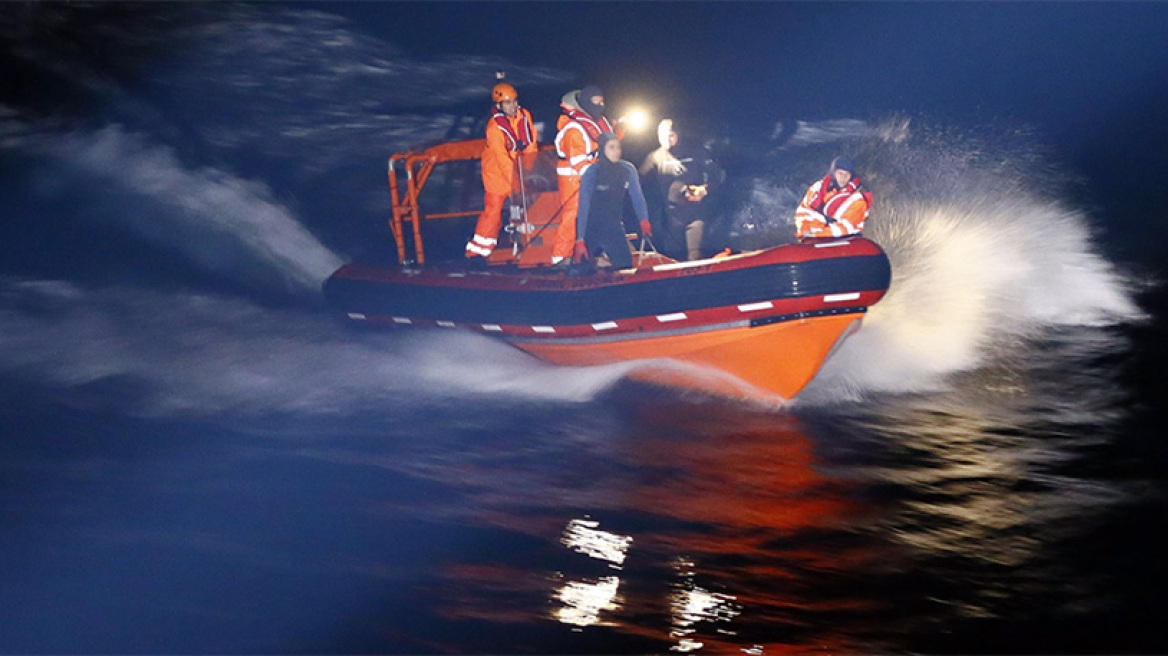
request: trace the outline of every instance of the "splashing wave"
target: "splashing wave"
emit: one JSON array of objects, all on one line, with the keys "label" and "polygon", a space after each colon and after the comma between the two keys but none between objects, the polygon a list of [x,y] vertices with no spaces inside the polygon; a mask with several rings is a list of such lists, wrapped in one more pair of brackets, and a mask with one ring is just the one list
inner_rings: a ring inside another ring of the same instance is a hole
[{"label": "splashing wave", "polygon": [[[995,359],[1012,357],[1013,348],[1057,326],[1103,326],[1140,319],[1143,315],[1133,301],[1134,283],[1097,252],[1089,217],[1060,200],[1046,177],[1052,175],[1031,150],[1010,156],[991,156],[984,145],[974,146],[956,138],[937,148],[933,134],[916,140],[893,141],[880,139],[855,147],[866,160],[877,199],[865,233],[886,248],[894,273],[888,295],[869,311],[861,331],[844,345],[809,389],[809,398],[867,391],[922,391],[942,385],[947,376],[982,366]],[[1047,197],[1034,190],[1051,189]]]}]

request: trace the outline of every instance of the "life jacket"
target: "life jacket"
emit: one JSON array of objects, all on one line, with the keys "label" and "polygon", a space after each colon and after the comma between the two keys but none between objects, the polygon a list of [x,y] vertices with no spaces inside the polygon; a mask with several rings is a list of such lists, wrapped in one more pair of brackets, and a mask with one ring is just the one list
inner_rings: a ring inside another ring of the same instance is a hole
[{"label": "life jacket", "polygon": [[[862,232],[872,204],[872,193],[860,189],[861,183],[859,176],[854,176],[844,188],[833,189],[833,179],[830,174],[810,187],[804,200],[796,210],[797,236],[838,237]],[[854,211],[855,203],[863,201],[863,212]],[[836,221],[829,224],[824,222],[823,216]]]},{"label": "life jacket", "polygon": [[812,190],[812,196],[806,205],[811,209],[829,216],[835,217],[835,213],[839,208],[841,202],[859,189],[861,182],[859,176],[853,176],[847,185],[837,190],[833,190],[833,176],[829,174],[822,179]]},{"label": "life jacket", "polygon": [[530,115],[525,109],[519,108],[517,115],[520,119],[519,134],[517,134],[506,114],[501,111],[496,111],[492,116],[492,121],[503,133],[507,139],[507,147],[509,152],[521,152],[530,144],[535,141],[535,134]]},{"label": "life jacket", "polygon": [[512,193],[517,163],[528,164],[521,159],[525,156],[535,154],[538,137],[528,110],[520,108],[516,117],[510,119],[501,113],[495,113],[488,119],[485,130],[486,144],[481,155],[481,169],[485,190],[490,193],[505,196]]},{"label": "life jacket", "polygon": [[[555,140],[556,151],[561,160],[561,169],[566,162],[568,167],[574,168],[582,164],[589,164],[597,159],[598,153],[598,145],[600,134],[604,132],[614,132],[613,127],[607,117],[601,116],[599,120],[594,119],[584,111],[575,108],[563,107],[562,124]],[[575,130],[579,132],[583,140],[584,146],[584,153],[569,153],[565,151],[563,141],[569,130]],[[577,174],[582,173],[582,169],[578,169]]]}]

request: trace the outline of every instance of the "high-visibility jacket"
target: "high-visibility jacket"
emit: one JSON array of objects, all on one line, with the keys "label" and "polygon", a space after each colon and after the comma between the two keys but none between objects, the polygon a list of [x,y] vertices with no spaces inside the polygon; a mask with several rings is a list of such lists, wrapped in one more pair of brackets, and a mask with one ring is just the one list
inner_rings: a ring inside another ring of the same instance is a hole
[{"label": "high-visibility jacket", "polygon": [[829,175],[811,185],[795,213],[796,233],[797,238],[812,237],[839,237],[861,233],[868,217],[872,201],[871,193],[860,189],[860,179],[857,175],[841,189],[835,186],[832,177]]},{"label": "high-visibility jacket", "polygon": [[499,195],[511,194],[517,159],[522,155],[534,155],[538,150],[536,129],[529,111],[520,107],[515,117],[508,117],[500,111],[496,112],[488,122],[486,132],[486,145],[481,157],[483,183],[487,192]]},{"label": "high-visibility jacket", "polygon": [[481,156],[482,177],[484,185],[484,209],[477,220],[474,234],[466,246],[466,257],[489,257],[495,248],[502,221],[502,210],[507,198],[512,192],[517,166],[523,163],[520,158],[534,157],[538,151],[536,128],[529,111],[520,107],[515,117],[509,117],[497,110],[488,122],[486,130],[486,145]]},{"label": "high-visibility jacket", "polygon": [[614,132],[620,139],[624,133],[623,126],[614,127],[607,117],[594,118],[575,105],[574,93],[565,96],[561,104],[562,113],[558,120],[555,147],[560,159],[557,166],[558,189],[561,203],[560,216],[560,226],[553,241],[553,258],[570,257],[577,237],[576,224],[580,176],[598,158],[599,137],[602,132]]},{"label": "high-visibility jacket", "polygon": [[560,158],[557,169],[558,175],[581,176],[588,166],[597,159],[599,137],[602,132],[614,132],[614,128],[607,118],[603,116],[597,121],[581,110],[565,107],[557,123],[558,131],[555,140],[556,151]]}]

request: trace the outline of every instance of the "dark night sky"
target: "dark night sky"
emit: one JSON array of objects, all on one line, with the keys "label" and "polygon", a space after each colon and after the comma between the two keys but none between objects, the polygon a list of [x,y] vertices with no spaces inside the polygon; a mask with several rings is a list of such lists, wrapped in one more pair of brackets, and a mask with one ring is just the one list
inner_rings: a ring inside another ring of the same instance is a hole
[{"label": "dark night sky", "polygon": [[[1168,144],[1164,121],[1168,116],[1168,2],[536,2],[325,2],[257,3],[256,8],[313,10],[349,18],[349,28],[402,49],[414,60],[459,55],[494,57],[519,67],[547,67],[576,74],[578,84],[595,81],[607,90],[611,105],[639,101],[666,115],[698,117],[708,130],[731,131],[737,127],[766,131],[780,121],[843,118],[880,119],[896,114],[945,124],[1034,127],[1040,136],[1065,148],[1131,157],[1133,164],[1168,164],[1154,144]],[[8,3],[7,11],[19,25],[22,15],[52,16],[71,8],[99,6],[78,12],[67,28],[96,55],[133,52],[136,46],[120,38],[113,44],[94,25],[95,14],[126,23],[134,35],[161,33],[157,16],[171,15],[180,21],[185,3],[103,4]],[[561,89],[527,89],[525,105],[552,120]],[[44,86],[8,72],[0,84],[25,99]],[[59,23],[50,19],[33,28],[66,44]],[[172,47],[155,37],[153,47]],[[214,12],[214,3],[193,3]]]},{"label": "dark night sky", "polygon": [[598,3],[534,2],[526,3],[348,3],[313,5],[351,17],[361,29],[397,44],[413,55],[494,54],[525,64],[563,68],[604,86],[613,100],[635,96],[669,109],[740,122],[772,122],[777,118],[883,117],[893,112],[975,122],[1016,121],[1034,125],[1060,139],[1110,122],[1157,119],[1168,107],[1168,51],[1163,36],[1168,26],[1168,3],[1080,2],[726,2],[684,2]]}]

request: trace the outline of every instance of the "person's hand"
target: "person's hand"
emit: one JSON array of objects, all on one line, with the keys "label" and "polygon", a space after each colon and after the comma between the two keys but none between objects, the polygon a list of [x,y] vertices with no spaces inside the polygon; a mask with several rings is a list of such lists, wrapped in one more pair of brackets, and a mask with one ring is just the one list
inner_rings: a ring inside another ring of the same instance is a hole
[{"label": "person's hand", "polygon": [[588,251],[584,240],[577,240],[574,245],[572,260],[577,263],[582,262],[588,259]]},{"label": "person's hand", "polygon": [[648,238],[652,238],[652,227],[650,221],[646,219],[640,220],[640,225],[642,237]]}]

